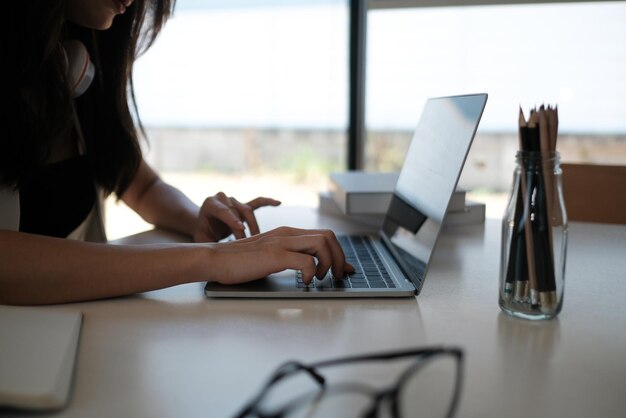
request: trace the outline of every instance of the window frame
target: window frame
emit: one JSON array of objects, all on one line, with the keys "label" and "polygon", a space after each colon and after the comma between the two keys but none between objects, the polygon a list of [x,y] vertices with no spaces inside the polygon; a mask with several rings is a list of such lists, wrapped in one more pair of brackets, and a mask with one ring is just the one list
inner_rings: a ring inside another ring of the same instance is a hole
[{"label": "window frame", "polygon": [[516,0],[349,0],[349,47],[348,102],[347,163],[347,170],[363,170],[365,165],[365,141],[366,137],[365,120],[365,99],[367,32],[367,14],[369,10],[397,8],[438,7],[459,6],[498,5],[564,3],[578,3],[613,2],[622,0]]}]

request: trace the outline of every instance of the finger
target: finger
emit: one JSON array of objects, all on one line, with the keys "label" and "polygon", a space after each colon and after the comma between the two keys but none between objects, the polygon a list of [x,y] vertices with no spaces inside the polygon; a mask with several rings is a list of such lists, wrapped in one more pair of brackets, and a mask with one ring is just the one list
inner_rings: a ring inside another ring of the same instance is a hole
[{"label": "finger", "polygon": [[302,274],[302,281],[307,285],[311,283],[316,273],[316,266],[314,257],[312,256],[296,252],[292,252],[286,251],[284,260],[288,263],[289,268],[300,271]]},{"label": "finger", "polygon": [[346,262],[344,252],[335,234],[330,230],[325,230],[322,232],[325,238],[330,249],[332,262],[332,270],[334,277],[339,278],[344,278],[346,271],[351,273],[355,271],[355,267]]},{"label": "finger", "polygon": [[[237,224],[241,227],[238,229],[234,229],[231,227],[232,232],[236,239],[241,239],[246,237],[245,230],[245,225],[241,221],[246,220],[250,225],[250,214],[245,214],[246,210],[245,206],[234,198],[228,196],[222,192],[219,192],[215,197],[231,211],[240,222]],[[259,233],[258,225],[252,213],[252,224],[251,229],[254,227],[255,233],[251,232],[251,236]],[[248,212],[252,212],[252,208],[246,211]]]},{"label": "finger", "polygon": [[232,208],[228,206],[230,202],[226,196],[222,194],[224,196],[217,195],[206,200],[202,211],[203,217],[210,223],[212,217],[224,223],[230,229],[237,239],[245,238],[245,226],[241,221],[238,216]]},{"label": "finger", "polygon": [[313,235],[302,241],[305,242],[310,241],[308,251],[316,257],[317,261],[316,271],[315,275],[319,280],[323,279],[333,263],[331,253],[326,241],[326,238],[322,235]]},{"label": "finger", "polygon": [[268,206],[279,206],[282,202],[275,199],[264,197],[258,197],[248,202],[247,201],[247,205],[251,207],[253,209],[257,209],[261,207]]},{"label": "finger", "polygon": [[355,267],[345,261],[345,255],[334,233],[329,230],[310,230],[287,227],[281,227],[267,233],[272,234],[286,236],[321,235],[323,235],[326,239],[326,244],[330,251],[332,263],[332,267],[333,275],[338,278],[343,278],[346,271],[350,273],[355,272]]},{"label": "finger", "polygon": [[315,256],[317,260],[317,265],[315,271],[315,275],[318,279],[322,280],[330,268],[334,263],[326,237],[320,234],[315,234],[313,235],[306,235],[285,237],[285,238],[281,240],[283,248],[291,251],[295,251]]},{"label": "finger", "polygon": [[215,196],[221,203],[227,207],[238,220],[239,229],[234,229],[231,227],[232,232],[236,239],[241,239],[246,237],[245,230],[245,226],[242,221],[246,220],[238,208],[238,206],[242,204],[233,198],[228,196],[222,192],[220,192]]},{"label": "finger", "polygon": [[259,226],[255,217],[253,208],[246,204],[241,203],[236,198],[231,198],[235,208],[239,214],[248,225],[250,230],[250,235],[258,235],[260,232]]},{"label": "finger", "polygon": [[235,203],[233,198],[229,197],[222,192],[219,192],[215,197],[215,199],[228,208],[238,217],[242,220],[239,214],[235,208]]}]

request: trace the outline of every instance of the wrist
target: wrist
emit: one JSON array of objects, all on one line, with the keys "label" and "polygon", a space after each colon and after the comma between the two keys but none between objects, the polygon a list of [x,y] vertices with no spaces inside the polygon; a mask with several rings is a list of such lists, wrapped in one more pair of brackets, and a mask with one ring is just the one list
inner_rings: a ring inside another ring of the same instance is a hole
[{"label": "wrist", "polygon": [[215,263],[216,255],[216,250],[215,246],[219,244],[209,243],[203,243],[201,244],[194,244],[193,259],[191,265],[193,266],[192,271],[192,276],[195,277],[194,281],[211,281],[215,280],[215,273],[216,267]]},{"label": "wrist", "polygon": [[197,229],[197,225],[199,221],[199,208],[195,206],[193,207],[186,208],[180,215],[181,232],[189,236],[193,239]]}]

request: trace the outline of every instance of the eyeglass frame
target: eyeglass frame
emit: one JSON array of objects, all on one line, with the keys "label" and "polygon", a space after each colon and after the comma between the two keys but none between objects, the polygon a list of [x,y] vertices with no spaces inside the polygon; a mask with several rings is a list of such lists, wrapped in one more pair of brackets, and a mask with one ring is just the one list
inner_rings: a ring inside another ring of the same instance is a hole
[{"label": "eyeglass frame", "polygon": [[[377,416],[381,404],[386,400],[391,402],[391,410],[392,418],[402,418],[398,408],[398,398],[404,383],[418,371],[429,360],[441,355],[451,355],[456,361],[456,377],[453,395],[445,418],[452,418],[459,404],[463,378],[464,358],[464,350],[458,347],[433,346],[420,348],[344,357],[316,362],[308,364],[296,361],[288,361],[277,368],[256,396],[250,400],[234,418],[242,418],[250,417],[261,418],[283,418],[299,405],[320,395],[312,395],[302,396],[288,403],[275,413],[269,414],[262,412],[259,407],[261,402],[274,385],[280,381],[299,372],[303,372],[309,376],[324,389],[327,380],[316,370],[320,368],[362,362],[393,360],[404,357],[417,357],[415,361],[403,371],[392,386],[378,390],[369,390],[368,394],[373,400],[373,406],[362,418],[373,418]],[[357,386],[353,384],[352,389]]]}]

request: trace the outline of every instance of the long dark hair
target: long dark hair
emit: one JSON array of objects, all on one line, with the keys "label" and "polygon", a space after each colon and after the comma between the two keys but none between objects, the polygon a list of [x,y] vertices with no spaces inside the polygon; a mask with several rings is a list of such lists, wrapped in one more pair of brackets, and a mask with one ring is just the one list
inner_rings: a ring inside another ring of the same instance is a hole
[{"label": "long dark hair", "polygon": [[[132,180],[142,158],[137,129],[143,130],[138,116],[133,90],[132,75],[133,63],[140,54],[152,45],[164,23],[173,11],[175,0],[135,0],[125,13],[116,17],[111,28],[103,31],[81,28],[66,22],[66,0],[30,0],[7,2],[8,12],[1,27],[0,50],[2,73],[0,96],[5,112],[0,113],[0,186],[16,188],[25,175],[46,162],[53,141],[75,134],[74,109],[78,115],[85,138],[90,167],[95,180],[107,193],[114,192],[120,196]],[[84,95],[74,101],[68,85],[61,42],[67,38],[78,39],[85,44],[96,67],[95,81]]]}]

